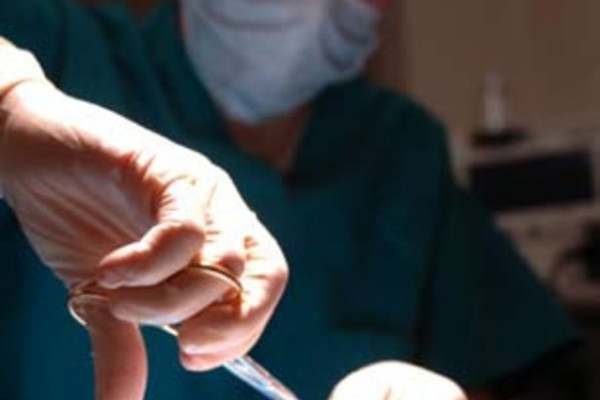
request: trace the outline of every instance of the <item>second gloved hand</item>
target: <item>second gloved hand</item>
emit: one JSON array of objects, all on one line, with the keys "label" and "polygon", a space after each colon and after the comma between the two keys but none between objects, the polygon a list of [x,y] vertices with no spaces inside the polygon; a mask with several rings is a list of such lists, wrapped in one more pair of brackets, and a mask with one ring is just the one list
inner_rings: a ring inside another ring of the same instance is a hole
[{"label": "second gloved hand", "polygon": [[449,379],[425,369],[406,363],[398,361],[383,361],[366,366],[351,373],[338,383],[330,396],[328,400],[467,400],[466,396],[458,386]]}]

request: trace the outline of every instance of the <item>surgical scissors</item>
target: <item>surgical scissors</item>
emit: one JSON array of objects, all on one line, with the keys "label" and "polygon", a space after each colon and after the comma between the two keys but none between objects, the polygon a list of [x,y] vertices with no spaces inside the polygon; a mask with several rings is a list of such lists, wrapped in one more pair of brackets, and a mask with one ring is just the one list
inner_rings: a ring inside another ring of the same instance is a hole
[{"label": "surgical scissors", "polygon": [[[266,397],[272,400],[300,400],[289,388],[274,377],[262,366],[247,355],[243,355],[231,361],[224,363],[222,366],[235,376],[249,385]],[[217,278],[228,284],[235,293],[237,298],[241,294],[242,288],[241,284],[236,277],[232,275],[224,268],[219,266],[195,264],[191,264],[186,268],[194,268]],[[83,326],[87,326],[85,320],[79,315],[75,306],[77,299],[83,296],[96,301],[109,301],[108,296],[102,294],[86,292],[84,288],[89,287],[91,283],[88,282],[84,285],[79,285],[69,296],[67,304],[69,310],[74,319]],[[171,325],[162,325],[158,328],[177,338],[178,334],[177,328]]]}]

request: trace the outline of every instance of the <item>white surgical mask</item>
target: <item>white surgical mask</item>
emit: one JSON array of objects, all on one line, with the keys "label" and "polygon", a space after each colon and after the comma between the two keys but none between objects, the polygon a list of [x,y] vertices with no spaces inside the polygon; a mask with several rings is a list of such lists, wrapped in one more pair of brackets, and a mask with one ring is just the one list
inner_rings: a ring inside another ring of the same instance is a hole
[{"label": "white surgical mask", "polygon": [[184,40],[188,54],[200,78],[214,99],[229,117],[252,124],[283,114],[308,101],[327,85],[352,77],[360,72],[376,43],[376,26],[379,19],[379,11],[362,0],[181,0]]}]

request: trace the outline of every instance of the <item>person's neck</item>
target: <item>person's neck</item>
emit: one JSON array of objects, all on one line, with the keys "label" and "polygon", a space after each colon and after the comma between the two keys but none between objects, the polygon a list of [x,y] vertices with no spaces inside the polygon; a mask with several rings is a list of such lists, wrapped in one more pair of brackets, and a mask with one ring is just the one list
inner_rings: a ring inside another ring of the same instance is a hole
[{"label": "person's neck", "polygon": [[244,152],[260,159],[268,164],[282,175],[286,175],[291,171],[299,143],[304,131],[305,124],[310,114],[310,106],[305,106],[296,109],[284,115],[256,125],[251,125],[225,117],[228,132],[236,146]]}]

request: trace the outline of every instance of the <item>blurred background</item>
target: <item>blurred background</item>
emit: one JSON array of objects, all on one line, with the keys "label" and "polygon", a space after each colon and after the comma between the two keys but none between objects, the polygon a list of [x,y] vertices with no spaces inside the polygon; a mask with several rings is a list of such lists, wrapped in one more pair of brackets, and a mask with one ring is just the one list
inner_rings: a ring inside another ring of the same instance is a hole
[{"label": "blurred background", "polygon": [[384,27],[384,41],[375,72],[381,82],[413,94],[435,111],[447,124],[453,134],[468,135],[480,121],[478,98],[486,73],[500,73],[506,82],[516,122],[528,125],[536,134],[544,135],[569,130],[592,129],[600,125],[600,45],[600,38],[597,18],[600,13],[600,2],[592,0],[503,0],[459,0],[451,2],[436,0],[404,0],[391,2],[390,12]]},{"label": "blurred background", "polygon": [[500,226],[513,238],[537,274],[560,299],[582,330],[587,340],[593,364],[591,382],[597,399],[600,385],[600,51],[600,2],[596,0],[458,0],[450,2],[438,0],[395,0],[383,28],[383,43],[370,68],[370,73],[378,82],[413,95],[437,115],[447,126],[456,175],[494,214]]},{"label": "blurred background", "polygon": [[[591,236],[596,222],[598,186],[598,151],[600,128],[600,28],[596,22],[600,11],[600,2],[592,0],[561,1],[557,0],[459,0],[451,2],[436,0],[394,0],[383,29],[383,43],[370,68],[370,74],[379,82],[412,95],[434,112],[446,125],[457,177],[496,213],[500,222],[515,235],[541,276],[549,277],[559,248],[584,231]],[[529,232],[541,241],[545,235],[554,235],[538,249],[534,243],[525,243]]]}]

